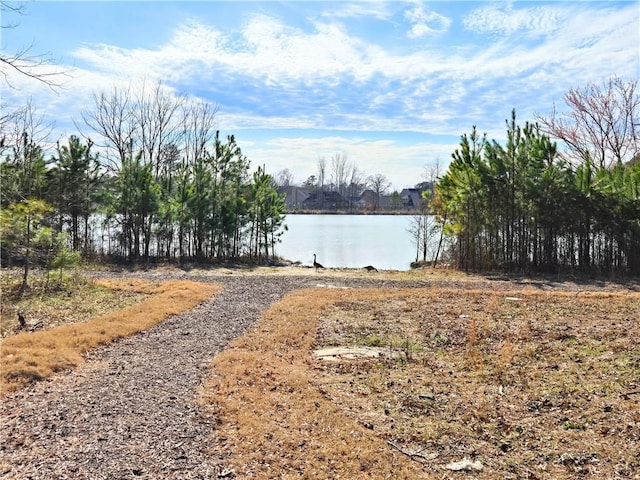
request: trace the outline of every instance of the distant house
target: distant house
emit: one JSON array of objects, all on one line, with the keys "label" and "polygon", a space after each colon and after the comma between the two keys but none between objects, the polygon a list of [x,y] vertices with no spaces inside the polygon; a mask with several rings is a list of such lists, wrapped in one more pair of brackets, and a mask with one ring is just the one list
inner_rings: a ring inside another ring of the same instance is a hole
[{"label": "distant house", "polygon": [[378,195],[374,190],[368,189],[361,194],[360,198],[363,205],[363,209],[369,211],[392,210],[394,209],[393,201],[392,200],[392,196],[386,195]]},{"label": "distant house", "polygon": [[363,210],[365,207],[365,203],[360,196],[351,196],[347,198],[350,205],[351,210]]},{"label": "distant house", "polygon": [[404,188],[400,193],[403,208],[413,210],[417,210],[422,209],[424,205],[424,201],[422,197],[422,190],[417,188]]},{"label": "distant house", "polygon": [[303,203],[309,198],[310,192],[306,188],[302,187],[292,186],[278,188],[278,193],[282,195],[283,193],[285,196],[285,206],[286,210],[290,211],[294,211],[299,210],[303,208]]},{"label": "distant house", "polygon": [[285,207],[288,212],[305,211],[363,211],[367,212],[406,211],[420,210],[425,206],[422,197],[423,188],[404,188],[401,193],[396,192],[392,195],[379,195],[372,189],[365,189],[360,196],[346,197],[335,191],[327,191],[321,192],[317,190],[311,191],[304,187],[290,186],[278,188],[278,193],[285,196]]},{"label": "distant house", "polygon": [[379,209],[382,210],[393,210],[394,208],[392,198],[392,196],[388,195],[382,195],[384,196],[380,196],[379,203]]},{"label": "distant house", "polygon": [[306,210],[343,210],[349,208],[349,202],[341,195],[337,192],[333,191],[328,191],[320,192],[316,191],[310,193],[307,199],[302,202],[302,208]]},{"label": "distant house", "polygon": [[374,191],[370,189],[366,189],[360,196],[361,201],[365,210],[370,211],[374,211],[379,208],[379,201],[380,199],[378,194]]}]

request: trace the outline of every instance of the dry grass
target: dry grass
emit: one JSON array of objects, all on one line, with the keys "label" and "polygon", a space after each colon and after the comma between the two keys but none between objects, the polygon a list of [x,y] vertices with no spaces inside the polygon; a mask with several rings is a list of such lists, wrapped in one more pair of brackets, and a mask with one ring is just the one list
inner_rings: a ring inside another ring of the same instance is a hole
[{"label": "dry grass", "polygon": [[83,321],[71,322],[67,319],[65,324],[38,331],[20,333],[4,338],[0,343],[0,363],[2,367],[0,390],[0,395],[17,389],[26,384],[49,377],[59,372],[68,370],[82,363],[84,353],[95,347],[141,331],[158,323],[170,316],[191,308],[214,294],[217,289],[214,285],[183,281],[173,281],[158,283],[151,283],[140,280],[127,280],[123,281],[101,280],[97,284],[112,291],[134,292],[145,297],[145,300],[122,309]]},{"label": "dry grass", "polygon": [[18,312],[22,312],[27,323],[27,328],[49,328],[64,324],[82,322],[140,302],[150,294],[139,289],[133,288],[112,289],[101,285],[79,274],[65,275],[63,281],[49,282],[43,275],[34,275],[30,281],[30,287],[22,296],[18,294],[21,281],[21,273],[16,270],[7,269],[0,272],[0,290],[1,294],[0,311],[0,337],[6,337],[19,331]]},{"label": "dry grass", "polygon": [[[310,353],[320,313],[325,306],[344,296],[344,291],[316,289],[293,292],[284,301],[272,307],[254,329],[239,339],[214,359],[211,378],[206,384],[203,397],[222,421],[217,434],[224,443],[224,449],[231,454],[228,463],[240,477],[260,479],[291,478],[414,478],[421,470],[415,465],[405,462],[400,453],[390,450],[382,439],[371,436],[367,429],[349,420],[339,406],[322,395],[313,382],[313,364]],[[366,292],[358,292],[357,296],[366,296]]]},{"label": "dry grass", "polygon": [[[483,464],[482,479],[569,479],[640,478],[640,351],[636,346],[640,328],[640,294],[629,292],[539,292],[527,287],[516,291],[469,290],[440,288],[346,291],[322,289],[297,291],[272,308],[255,328],[214,360],[213,375],[204,395],[221,420],[218,434],[224,438],[229,461],[239,478],[458,478],[462,474],[444,469],[448,463],[468,457]],[[331,345],[378,346],[389,352],[380,358],[325,362],[311,357],[312,348]]]}]

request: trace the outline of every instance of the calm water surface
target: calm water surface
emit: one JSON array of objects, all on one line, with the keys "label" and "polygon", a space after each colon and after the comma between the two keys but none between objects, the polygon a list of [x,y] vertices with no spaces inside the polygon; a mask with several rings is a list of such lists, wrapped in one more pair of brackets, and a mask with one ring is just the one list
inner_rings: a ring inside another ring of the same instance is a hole
[{"label": "calm water surface", "polygon": [[372,265],[379,269],[410,270],[410,264],[415,258],[415,247],[412,243],[412,238],[408,231],[412,219],[411,215],[287,215],[285,223],[288,227],[282,238],[282,242],[276,246],[276,254],[291,261],[300,261],[304,265],[312,265],[314,252],[318,261],[326,267],[361,268],[367,265]]}]

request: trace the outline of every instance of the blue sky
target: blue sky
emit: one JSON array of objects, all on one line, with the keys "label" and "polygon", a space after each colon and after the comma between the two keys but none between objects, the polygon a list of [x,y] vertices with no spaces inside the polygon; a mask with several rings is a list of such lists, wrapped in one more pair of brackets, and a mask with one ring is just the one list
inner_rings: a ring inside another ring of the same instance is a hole
[{"label": "blue sky", "polygon": [[24,16],[3,15],[2,24],[17,23],[16,28],[2,28],[1,49],[10,54],[32,44],[31,52],[56,60],[53,68],[67,71],[62,89],[54,91],[33,80],[8,72],[10,87],[0,78],[3,110],[24,106],[29,97],[45,121],[55,121],[52,142],[78,132],[73,122],[81,122],[81,112],[93,106],[92,95],[137,82],[161,82],[168,90],[218,105],[217,126],[224,135],[233,133],[254,168],[263,163],[273,175],[287,167],[299,183],[317,171],[318,158],[344,154],[366,175],[383,173],[397,189],[418,184],[437,163],[444,170],[461,136],[474,126],[499,141],[505,134],[505,121],[515,107],[520,124],[564,106],[563,95],[571,88],[600,83],[615,75],[631,80],[640,75],[640,1],[615,2],[525,1],[479,2],[368,1],[356,2],[303,1],[235,2],[213,1],[174,2],[168,1],[59,2],[24,2]]}]

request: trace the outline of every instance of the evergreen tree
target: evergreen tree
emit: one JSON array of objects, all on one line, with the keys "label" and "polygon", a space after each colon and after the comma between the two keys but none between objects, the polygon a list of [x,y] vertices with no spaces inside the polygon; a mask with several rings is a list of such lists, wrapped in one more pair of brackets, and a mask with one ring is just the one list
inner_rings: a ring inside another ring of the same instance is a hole
[{"label": "evergreen tree", "polygon": [[[89,244],[89,218],[95,212],[94,204],[96,197],[99,178],[99,164],[96,156],[91,153],[92,142],[88,140],[87,144],[82,144],[79,138],[72,135],[68,141],[68,145],[57,145],[57,157],[53,159],[54,164],[51,174],[53,204],[59,219],[58,231],[61,232],[65,221],[69,223],[72,247],[74,251],[84,250],[88,252]],[[82,236],[81,233],[81,221],[82,223]]]},{"label": "evergreen tree", "polygon": [[47,164],[44,158],[42,149],[25,131],[11,149],[10,154],[6,156],[0,165],[0,178],[2,185],[0,192],[0,203],[4,208],[14,203],[29,199],[45,199],[49,185],[47,181]]},{"label": "evergreen tree", "polygon": [[52,231],[47,222],[47,217],[52,207],[42,200],[33,198],[29,198],[18,202],[13,203],[9,206],[0,210],[0,240],[3,256],[11,259],[11,263],[21,265],[23,269],[23,276],[20,291],[21,295],[28,287],[28,278],[32,265],[46,258],[51,243]]},{"label": "evergreen tree", "polygon": [[142,256],[148,260],[151,237],[151,228],[154,216],[158,209],[160,188],[152,175],[152,163],[142,163],[140,154],[134,158],[126,158],[118,175],[116,205],[116,212],[121,220],[122,234],[121,241],[130,260],[136,260]]},{"label": "evergreen tree", "polygon": [[507,143],[503,146],[495,141],[479,140],[475,126],[470,136],[462,135],[460,148],[454,152],[452,164],[436,187],[435,210],[444,225],[444,233],[455,239],[453,255],[458,266],[465,269],[554,270],[560,267],[586,269],[594,267],[609,272],[640,271],[640,229],[640,167],[636,164],[613,163],[611,167],[595,167],[588,160],[576,168],[559,156],[556,144],[536,126],[528,123],[522,128],[515,123],[515,111],[507,125]]},{"label": "evergreen tree", "polygon": [[253,184],[252,201],[253,205],[252,242],[253,247],[252,254],[255,257],[261,257],[264,252],[264,257],[269,257],[269,252],[273,252],[276,243],[278,243],[283,228],[285,207],[284,196],[277,193],[277,186],[271,175],[265,173],[263,168],[259,168],[253,175]]},{"label": "evergreen tree", "polygon": [[437,192],[440,218],[447,219],[443,228],[446,233],[453,236],[457,239],[455,246],[455,256],[458,267],[465,269],[481,267],[481,255],[484,245],[480,243],[483,237],[483,230],[490,224],[483,216],[487,214],[488,186],[484,180],[486,168],[482,156],[487,143],[485,136],[479,137],[475,126],[470,135],[462,134],[460,147],[452,155],[453,160],[448,171],[438,184]]}]

